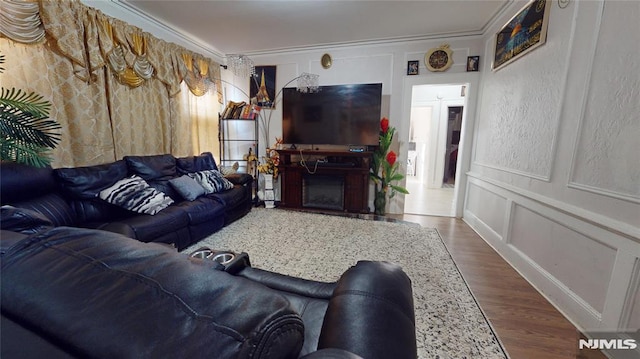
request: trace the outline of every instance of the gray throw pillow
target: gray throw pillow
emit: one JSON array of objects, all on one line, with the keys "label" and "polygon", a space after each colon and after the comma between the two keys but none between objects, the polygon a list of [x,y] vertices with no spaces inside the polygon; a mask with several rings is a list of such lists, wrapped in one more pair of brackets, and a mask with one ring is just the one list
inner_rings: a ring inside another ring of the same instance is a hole
[{"label": "gray throw pillow", "polygon": [[197,181],[190,177],[185,175],[171,180],[169,182],[171,185],[185,200],[192,201],[205,193],[205,188],[200,185]]},{"label": "gray throw pillow", "polygon": [[120,180],[113,185],[103,190],[99,193],[99,197],[107,202],[126,209],[135,212],[153,215],[157,213],[172,204],[173,200],[163,193],[151,187],[139,176],[133,175],[133,176]]}]

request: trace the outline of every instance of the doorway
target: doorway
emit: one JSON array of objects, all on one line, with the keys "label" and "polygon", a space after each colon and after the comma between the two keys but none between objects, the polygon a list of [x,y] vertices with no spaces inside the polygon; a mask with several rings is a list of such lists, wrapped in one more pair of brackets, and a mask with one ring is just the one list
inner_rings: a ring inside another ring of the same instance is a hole
[{"label": "doorway", "polygon": [[458,150],[462,136],[462,123],[465,115],[466,95],[468,84],[456,84],[454,85],[416,85],[412,87],[408,148],[406,185],[410,194],[405,196],[404,213],[410,214],[444,216],[452,217],[456,215],[455,202],[456,186],[458,155]]}]

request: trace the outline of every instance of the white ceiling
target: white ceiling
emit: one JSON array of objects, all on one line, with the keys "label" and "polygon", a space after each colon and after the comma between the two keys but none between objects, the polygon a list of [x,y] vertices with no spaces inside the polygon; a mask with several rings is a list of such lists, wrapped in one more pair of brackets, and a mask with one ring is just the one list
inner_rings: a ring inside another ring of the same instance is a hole
[{"label": "white ceiling", "polygon": [[118,0],[122,5],[143,13],[154,21],[195,41],[222,55],[229,54],[251,54],[325,46],[341,46],[353,43],[362,43],[477,35],[481,34],[494,18],[511,0],[436,0],[411,1],[321,0],[291,1],[281,0],[247,1],[237,0],[233,1],[145,0]]}]

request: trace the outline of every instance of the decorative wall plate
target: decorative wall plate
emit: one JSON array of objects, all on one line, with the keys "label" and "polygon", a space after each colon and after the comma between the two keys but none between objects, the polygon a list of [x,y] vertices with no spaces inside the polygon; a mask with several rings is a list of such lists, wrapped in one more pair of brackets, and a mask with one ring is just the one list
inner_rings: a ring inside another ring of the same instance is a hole
[{"label": "decorative wall plate", "polygon": [[331,67],[332,65],[332,60],[331,56],[327,53],[325,53],[321,58],[321,66],[325,69],[327,69]]},{"label": "decorative wall plate", "polygon": [[439,47],[430,49],[425,56],[425,64],[428,70],[433,71],[431,72],[445,71],[450,68],[453,63],[452,51],[447,43]]}]

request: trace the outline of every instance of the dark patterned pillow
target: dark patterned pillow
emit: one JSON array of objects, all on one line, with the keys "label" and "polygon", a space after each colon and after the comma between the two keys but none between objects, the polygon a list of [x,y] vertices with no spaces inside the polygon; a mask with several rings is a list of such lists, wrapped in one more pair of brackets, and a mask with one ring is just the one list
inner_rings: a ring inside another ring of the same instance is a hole
[{"label": "dark patterned pillow", "polygon": [[219,171],[215,170],[207,170],[187,174],[188,176],[196,180],[205,190],[207,194],[219,192],[230,189],[234,187],[233,183],[226,179]]},{"label": "dark patterned pillow", "polygon": [[103,190],[99,193],[99,197],[107,202],[131,211],[153,215],[172,204],[173,200],[161,192],[151,187],[139,176],[133,175],[133,176],[120,180],[113,185]]},{"label": "dark patterned pillow", "polygon": [[204,188],[197,181],[192,178],[188,176],[180,176],[169,181],[172,187],[185,199],[189,201],[192,201],[206,192]]}]

